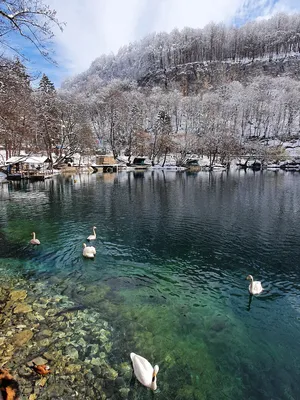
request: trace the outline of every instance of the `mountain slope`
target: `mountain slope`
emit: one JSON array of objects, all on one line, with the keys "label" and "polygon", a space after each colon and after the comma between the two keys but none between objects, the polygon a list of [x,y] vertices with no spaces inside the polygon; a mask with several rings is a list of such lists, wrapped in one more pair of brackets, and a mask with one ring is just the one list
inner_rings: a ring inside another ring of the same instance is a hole
[{"label": "mountain slope", "polygon": [[201,29],[184,28],[181,32],[176,29],[169,33],[156,33],[149,35],[140,41],[121,48],[116,55],[103,55],[95,60],[88,70],[63,84],[64,88],[82,89],[88,83],[99,85],[105,85],[115,79],[136,81],[143,87],[148,86],[152,87],[156,85],[168,88],[175,88],[187,93],[196,93],[200,90],[215,87],[234,80],[246,82],[259,75],[280,76],[288,76],[299,80],[300,22],[300,14],[289,15],[283,14],[278,14],[268,20],[251,22],[241,27],[228,27],[223,24],[216,24],[212,23]]}]

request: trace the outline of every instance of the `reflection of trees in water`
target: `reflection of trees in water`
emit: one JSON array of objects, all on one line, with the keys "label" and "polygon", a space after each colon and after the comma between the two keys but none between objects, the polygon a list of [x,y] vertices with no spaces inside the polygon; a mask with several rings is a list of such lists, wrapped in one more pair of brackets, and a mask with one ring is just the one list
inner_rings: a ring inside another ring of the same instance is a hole
[{"label": "reflection of trees in water", "polygon": [[249,297],[247,307],[247,311],[250,311],[251,307],[251,303],[252,301],[253,295],[249,293]]}]

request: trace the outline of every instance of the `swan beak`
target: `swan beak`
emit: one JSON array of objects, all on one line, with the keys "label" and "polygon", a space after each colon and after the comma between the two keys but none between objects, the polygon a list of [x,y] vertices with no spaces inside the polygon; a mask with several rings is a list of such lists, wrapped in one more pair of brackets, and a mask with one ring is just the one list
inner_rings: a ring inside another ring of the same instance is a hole
[{"label": "swan beak", "polygon": [[154,382],[155,378],[157,375],[155,371],[153,371],[152,378],[152,382]]}]

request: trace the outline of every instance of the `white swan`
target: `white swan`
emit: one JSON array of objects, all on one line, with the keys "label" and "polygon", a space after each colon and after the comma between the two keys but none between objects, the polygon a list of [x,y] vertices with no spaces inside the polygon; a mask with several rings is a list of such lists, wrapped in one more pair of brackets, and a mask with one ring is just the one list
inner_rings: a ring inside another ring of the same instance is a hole
[{"label": "white swan", "polygon": [[94,246],[86,246],[85,242],[84,244],[83,242],[83,256],[87,258],[94,258],[95,254],[96,254],[96,250]]},{"label": "white swan", "polygon": [[149,361],[144,358],[143,357],[132,352],[130,355],[132,362],[135,375],[139,382],[145,386],[150,388],[155,391],[157,389],[156,376],[159,370],[159,366],[155,365],[153,369],[152,365],[149,362]]},{"label": "white swan", "polygon": [[254,281],[252,275],[248,275],[246,279],[249,280],[251,280],[251,283],[249,285],[249,292],[254,295],[257,294],[261,293],[263,290],[263,289],[262,285],[260,281]]},{"label": "white swan", "polygon": [[95,240],[96,238],[96,234],[95,229],[96,231],[96,226],[93,226],[93,234],[88,236],[87,239],[87,240],[91,241],[89,240]]},{"label": "white swan", "polygon": [[35,232],[32,232],[33,237],[30,241],[31,244],[36,245],[40,245],[40,241],[36,238],[36,236]]}]

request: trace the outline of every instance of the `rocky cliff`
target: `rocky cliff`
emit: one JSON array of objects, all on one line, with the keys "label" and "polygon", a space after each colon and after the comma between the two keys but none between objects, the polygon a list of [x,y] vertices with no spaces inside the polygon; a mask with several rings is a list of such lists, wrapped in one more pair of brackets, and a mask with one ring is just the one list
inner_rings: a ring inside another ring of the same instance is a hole
[{"label": "rocky cliff", "polygon": [[232,81],[239,81],[245,84],[250,83],[256,76],[268,76],[273,77],[286,76],[298,80],[300,79],[300,53],[290,56],[266,59],[246,60],[235,62],[231,61],[215,62],[197,62],[179,65],[170,69],[162,69],[149,73],[138,81],[139,86],[144,87],[160,86],[171,89],[178,89],[185,95],[197,94],[215,88]]}]

